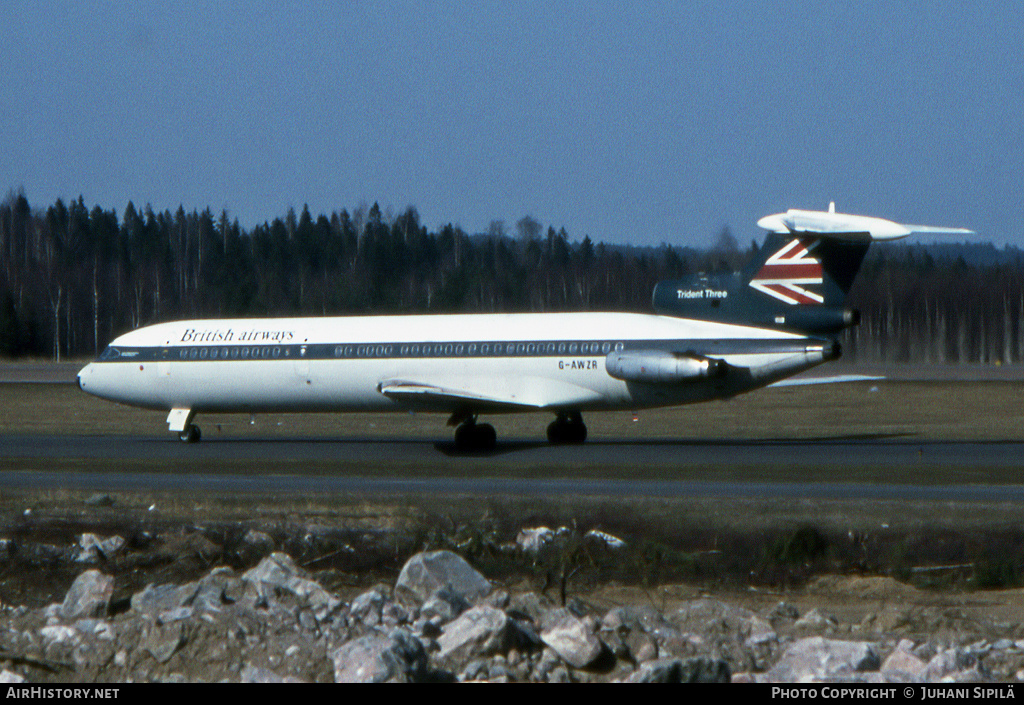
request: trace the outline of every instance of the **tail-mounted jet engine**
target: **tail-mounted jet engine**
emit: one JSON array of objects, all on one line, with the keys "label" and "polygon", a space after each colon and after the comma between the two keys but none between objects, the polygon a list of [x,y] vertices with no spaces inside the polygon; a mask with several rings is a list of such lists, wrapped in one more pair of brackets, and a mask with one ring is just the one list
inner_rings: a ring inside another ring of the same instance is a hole
[{"label": "tail-mounted jet engine", "polygon": [[606,370],[614,378],[629,382],[658,383],[680,383],[723,376],[728,368],[727,363],[722,360],[703,357],[692,354],[678,354],[666,351],[650,350],[652,351],[612,352],[606,357]]}]

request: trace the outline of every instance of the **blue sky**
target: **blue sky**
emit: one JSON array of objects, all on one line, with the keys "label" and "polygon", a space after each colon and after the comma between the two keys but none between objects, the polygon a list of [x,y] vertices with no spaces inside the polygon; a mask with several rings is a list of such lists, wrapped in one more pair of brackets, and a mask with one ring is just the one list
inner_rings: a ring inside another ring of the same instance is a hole
[{"label": "blue sky", "polygon": [[308,203],[314,214],[376,202],[397,212],[412,204],[432,230],[450,221],[476,233],[498,218],[513,226],[527,214],[580,240],[708,246],[725,224],[742,243],[760,235],[757,218],[789,208],[825,208],[832,199],[840,210],[914,223],[973,228],[981,239],[1024,246],[1024,129],[1024,16],[1018,3],[886,2],[585,2],[433,2],[113,3],[43,3],[6,0],[0,7],[0,190],[23,188],[35,207],[82,195],[86,203],[122,212],[128,200],[162,209],[226,209],[247,228]]}]

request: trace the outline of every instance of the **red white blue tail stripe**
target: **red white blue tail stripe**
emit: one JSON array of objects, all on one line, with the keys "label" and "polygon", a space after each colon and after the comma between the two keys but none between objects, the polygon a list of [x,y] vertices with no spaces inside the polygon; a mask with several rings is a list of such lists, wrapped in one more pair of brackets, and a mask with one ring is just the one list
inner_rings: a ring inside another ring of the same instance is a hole
[{"label": "red white blue tail stripe", "polygon": [[824,300],[823,296],[805,287],[823,283],[823,273],[821,261],[811,253],[821,241],[816,238],[795,238],[786,243],[782,248],[770,256],[749,284],[754,289],[790,305],[807,304],[822,304]]}]

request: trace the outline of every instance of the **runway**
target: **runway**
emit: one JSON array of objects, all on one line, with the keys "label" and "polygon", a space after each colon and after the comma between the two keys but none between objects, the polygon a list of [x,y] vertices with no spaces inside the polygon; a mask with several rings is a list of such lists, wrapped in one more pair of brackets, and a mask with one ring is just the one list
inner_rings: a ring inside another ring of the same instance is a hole
[{"label": "runway", "polygon": [[1024,503],[1024,449],[1023,442],[916,441],[911,438],[886,436],[732,441],[646,441],[603,439],[577,446],[552,446],[542,442],[508,441],[489,454],[459,455],[450,441],[409,437],[382,441],[350,438],[209,440],[186,446],[169,436],[96,436],[0,435],[0,488],[91,490],[183,490],[228,492],[510,495],[818,499],[932,500]]},{"label": "runway", "polygon": [[584,463],[621,469],[649,466],[728,465],[761,465],[814,466],[842,464],[852,466],[910,466],[924,462],[950,467],[1024,468],[1024,441],[921,441],[897,435],[882,435],[824,438],[726,441],[691,439],[648,441],[606,438],[577,445],[554,446],[542,441],[502,440],[494,451],[483,453],[458,453],[452,441],[411,437],[382,440],[345,438],[290,439],[277,437],[236,439],[212,438],[193,445],[180,443],[173,435],[148,436],[0,435],[0,459],[61,458],[203,461],[250,461],[262,463],[274,461],[358,461],[384,464],[447,458],[453,463],[484,459],[493,467],[528,465],[538,463],[555,465]]}]

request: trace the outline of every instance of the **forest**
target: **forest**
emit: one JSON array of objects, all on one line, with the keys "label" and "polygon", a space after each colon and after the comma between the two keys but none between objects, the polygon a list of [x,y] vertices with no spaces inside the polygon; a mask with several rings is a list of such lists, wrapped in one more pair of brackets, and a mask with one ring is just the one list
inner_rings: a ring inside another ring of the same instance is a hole
[{"label": "forest", "polygon": [[[741,249],[726,227],[707,251],[675,246],[635,247],[571,239],[565,228],[546,227],[528,214],[510,226],[498,219],[485,232],[469,234],[451,223],[432,233],[412,206],[397,214],[374,205],[313,216],[307,207],[246,230],[226,212],[140,209],[130,202],[121,214],[76,200],[32,208],[23,192],[10,191],[0,206],[0,357],[85,358],[96,356],[116,335],[149,323],[185,318],[475,312],[574,311],[597,310],[651,312],[651,289],[662,279],[739,269],[758,244]],[[850,295],[849,305],[862,311],[861,324],[841,336],[846,359],[865,363],[1020,364],[1024,359],[1024,262],[1020,249],[967,244],[873,246]]]}]

